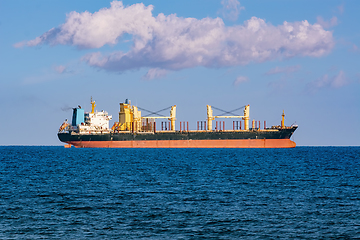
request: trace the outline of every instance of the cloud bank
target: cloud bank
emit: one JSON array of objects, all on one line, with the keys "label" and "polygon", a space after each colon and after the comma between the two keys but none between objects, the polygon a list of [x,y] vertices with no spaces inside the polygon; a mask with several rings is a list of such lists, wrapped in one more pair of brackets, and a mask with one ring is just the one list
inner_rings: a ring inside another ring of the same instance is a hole
[{"label": "cloud bank", "polygon": [[53,45],[61,44],[75,46],[81,49],[98,49],[106,45],[115,45],[121,43],[121,38],[126,34],[132,36],[132,45],[128,52],[115,51],[106,55],[99,51],[84,56],[82,60],[91,66],[109,71],[121,72],[132,69],[147,68],[170,70],[177,70],[199,66],[214,68],[243,65],[253,62],[262,62],[277,59],[299,56],[319,57],[330,52],[334,45],[334,40],[331,31],[327,31],[319,24],[311,24],[306,20],[298,22],[285,22],[281,25],[274,26],[262,19],[254,17],[246,21],[241,25],[226,26],[221,18],[208,18],[200,19],[179,17],[175,14],[165,15],[161,13],[157,16],[152,15],[153,5],[146,6],[142,3],[126,6],[120,1],[112,1],[111,7],[101,9],[96,13],[82,12],[72,12],[67,15],[65,23],[46,32],[33,40],[13,45],[19,47],[24,45],[35,46],[44,44]]}]

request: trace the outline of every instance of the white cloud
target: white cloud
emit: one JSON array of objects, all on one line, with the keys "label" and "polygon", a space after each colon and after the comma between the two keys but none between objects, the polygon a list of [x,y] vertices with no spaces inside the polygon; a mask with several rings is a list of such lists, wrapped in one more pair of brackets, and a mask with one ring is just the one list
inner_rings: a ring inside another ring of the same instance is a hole
[{"label": "white cloud", "polygon": [[67,14],[66,22],[58,27],[50,29],[49,31],[38,37],[32,40],[27,42],[28,47],[46,43],[51,45],[62,44],[74,45],[80,48],[99,48],[107,44],[112,45],[116,44],[119,37],[126,33],[136,36],[138,45],[143,41],[150,40],[152,28],[156,24],[151,12],[153,8],[152,4],[147,7],[142,4],[134,4],[124,8],[122,1],[113,1],[110,8],[104,8],[94,13],[86,12],[80,13],[74,11]]},{"label": "white cloud", "polygon": [[54,70],[58,73],[61,74],[65,72],[66,71],[66,67],[62,65],[58,65],[60,66],[54,66]]},{"label": "white cloud", "polygon": [[245,9],[245,7],[241,6],[240,7],[240,2],[236,0],[222,0],[221,3],[223,5],[222,9],[220,9],[218,13],[222,14],[224,18],[232,21],[236,21],[240,12],[240,11]]},{"label": "white cloud", "polygon": [[81,48],[100,48],[105,45],[115,45],[124,34],[132,35],[133,44],[130,50],[126,52],[113,52],[105,55],[100,52],[92,53],[83,57],[83,60],[91,66],[106,70],[119,72],[131,69],[148,68],[158,68],[168,70],[176,70],[201,66],[210,68],[217,67],[243,65],[253,62],[260,62],[282,58],[301,56],[319,57],[330,52],[334,45],[334,40],[331,31],[327,31],[318,24],[310,24],[305,20],[301,22],[285,22],[281,25],[274,26],[259,18],[253,17],[243,23],[245,24],[227,27],[221,18],[207,18],[201,19],[176,17],[175,13],[167,16],[161,13],[156,17],[152,15],[153,5],[146,6],[141,3],[124,7],[122,2],[113,1],[110,8],[104,8],[94,13],[85,12],[81,13],[73,12],[68,14],[65,23],[22,45],[33,46],[44,44],[54,45],[58,44],[71,45]]},{"label": "white cloud", "polygon": [[332,17],[329,21],[325,21],[321,16],[318,16],[317,19],[317,23],[321,25],[324,28],[329,28],[337,25],[338,23],[337,17],[336,16]]},{"label": "white cloud", "polygon": [[157,78],[160,78],[165,77],[168,71],[163,69],[155,68],[151,68],[153,69],[149,69],[147,73],[144,75],[144,79],[149,80]]},{"label": "white cloud", "polygon": [[27,45],[27,41],[24,41],[20,42],[13,44],[13,47],[17,48],[21,48]]},{"label": "white cloud", "polygon": [[264,74],[269,75],[270,75],[282,73],[288,73],[295,72],[299,70],[300,70],[301,66],[299,65],[293,65],[295,66],[282,67],[278,67],[278,66],[274,68],[269,70],[269,71]]},{"label": "white cloud", "polygon": [[330,86],[334,88],[339,88],[347,84],[348,83],[346,79],[345,73],[341,70],[335,77],[334,76],[330,82]]},{"label": "white cloud", "polygon": [[315,92],[319,89],[327,87],[335,88],[339,88],[344,86],[348,84],[348,82],[346,78],[345,74],[341,69],[337,75],[330,77],[326,74],[320,78],[310,83],[309,83],[307,87],[309,92]]},{"label": "white cloud", "polygon": [[240,84],[249,80],[248,77],[242,76],[238,76],[234,82],[233,84],[234,86],[238,86]]}]

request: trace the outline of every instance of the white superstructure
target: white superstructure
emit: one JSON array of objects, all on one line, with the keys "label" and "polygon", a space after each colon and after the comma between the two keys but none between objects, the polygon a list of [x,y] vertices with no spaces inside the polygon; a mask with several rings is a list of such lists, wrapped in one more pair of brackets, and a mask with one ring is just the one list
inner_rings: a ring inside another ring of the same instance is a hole
[{"label": "white superstructure", "polygon": [[93,102],[91,98],[92,109],[91,112],[85,112],[84,117],[84,123],[78,125],[79,132],[87,133],[102,132],[108,132],[110,131],[109,126],[109,122],[112,118],[112,116],[108,114],[108,112],[102,110],[101,112],[95,111],[94,110],[96,106],[94,100]]},{"label": "white superstructure", "polygon": [[79,130],[82,131],[109,131],[109,122],[112,118],[112,116],[107,114],[109,113],[105,111],[98,112],[97,110],[96,112],[92,113],[85,113],[85,121],[83,125],[79,125]]},{"label": "white superstructure", "polygon": [[95,101],[91,100],[92,108],[91,112],[86,112],[79,106],[78,108],[74,108],[73,115],[73,119],[71,125],[66,121],[60,126],[59,132],[66,131],[73,132],[77,132],[83,134],[103,133],[110,132],[109,122],[113,117],[107,113],[109,112],[103,111],[95,111],[95,106],[96,108]]}]

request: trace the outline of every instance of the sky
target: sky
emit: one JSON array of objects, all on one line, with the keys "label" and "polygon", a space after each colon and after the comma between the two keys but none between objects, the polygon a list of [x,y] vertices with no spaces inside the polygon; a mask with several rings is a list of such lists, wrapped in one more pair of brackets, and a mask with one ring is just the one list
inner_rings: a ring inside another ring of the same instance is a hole
[{"label": "sky", "polygon": [[[87,111],[91,110],[90,97],[96,101],[97,109],[107,111],[113,118],[111,125],[118,120],[119,104],[129,98],[135,106],[155,111],[177,104],[177,130],[181,121],[188,121],[191,129],[196,129],[197,121],[206,121],[206,104],[228,111],[250,104],[250,118],[263,122],[268,126],[280,124],[282,111],[285,111],[285,125],[299,125],[292,138],[300,146],[360,146],[360,24],[360,1],[260,0],[202,0],[162,1],[156,0],[134,1],[83,0],[77,1],[18,0],[10,1],[0,0],[0,105],[2,112],[0,128],[0,145],[64,145],[57,139],[57,131],[64,120],[72,117],[72,108],[80,105]],[[227,129],[232,128],[232,120],[226,120]],[[222,111],[214,110],[214,115],[221,115]],[[239,109],[235,114],[242,115]]]}]

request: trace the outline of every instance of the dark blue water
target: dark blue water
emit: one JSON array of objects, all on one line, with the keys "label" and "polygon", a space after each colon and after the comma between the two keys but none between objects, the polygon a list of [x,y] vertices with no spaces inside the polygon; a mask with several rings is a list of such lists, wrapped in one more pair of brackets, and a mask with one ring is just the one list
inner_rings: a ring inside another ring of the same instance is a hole
[{"label": "dark blue water", "polygon": [[62,147],[0,147],[0,239],[37,239],[41,238],[74,239],[90,238],[103,239],[271,239],[279,238],[316,239],[338,238],[347,239],[360,238],[360,147],[298,147],[294,149],[76,149],[66,149]]}]

